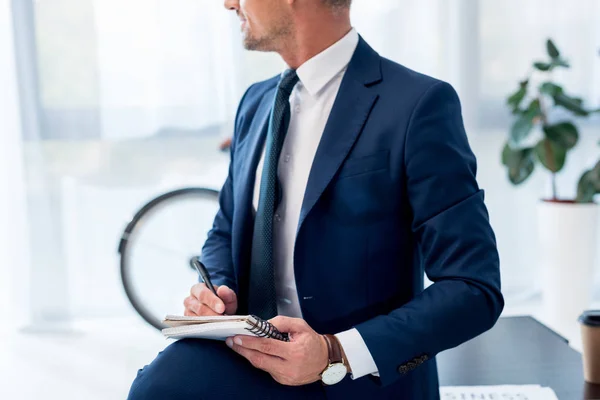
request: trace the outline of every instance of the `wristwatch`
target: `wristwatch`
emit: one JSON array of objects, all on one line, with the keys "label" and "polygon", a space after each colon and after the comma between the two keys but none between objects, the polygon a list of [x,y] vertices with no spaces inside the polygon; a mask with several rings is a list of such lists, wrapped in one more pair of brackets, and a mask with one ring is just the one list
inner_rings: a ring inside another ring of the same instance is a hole
[{"label": "wristwatch", "polygon": [[348,372],[343,355],[341,346],[337,338],[333,335],[325,334],[324,337],[328,347],[329,364],[321,374],[321,380],[326,385],[333,385],[342,381]]}]

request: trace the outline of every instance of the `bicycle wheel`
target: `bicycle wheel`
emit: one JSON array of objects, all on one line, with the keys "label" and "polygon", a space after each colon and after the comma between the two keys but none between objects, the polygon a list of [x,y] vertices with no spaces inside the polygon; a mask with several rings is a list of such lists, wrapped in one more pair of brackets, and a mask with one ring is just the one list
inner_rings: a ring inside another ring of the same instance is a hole
[{"label": "bicycle wheel", "polygon": [[139,315],[152,326],[160,330],[166,326],[161,322],[167,314],[181,314],[183,310],[183,299],[189,295],[190,287],[199,280],[197,273],[189,264],[191,258],[199,254],[219,208],[218,199],[219,191],[206,188],[186,188],[166,193],[150,201],[140,209],[126,227],[122,235],[119,245],[121,279],[126,294],[130,302]]}]

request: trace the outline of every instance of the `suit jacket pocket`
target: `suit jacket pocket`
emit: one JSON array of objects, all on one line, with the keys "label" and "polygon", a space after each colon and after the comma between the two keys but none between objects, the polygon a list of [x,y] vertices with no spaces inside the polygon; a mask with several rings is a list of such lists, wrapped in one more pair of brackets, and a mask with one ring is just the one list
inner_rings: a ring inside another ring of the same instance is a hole
[{"label": "suit jacket pocket", "polygon": [[390,190],[392,183],[388,169],[379,168],[353,174],[337,180],[332,186],[326,197],[328,201],[329,210],[342,224],[369,224],[391,216],[395,207],[395,197]]},{"label": "suit jacket pocket", "polygon": [[389,169],[389,150],[383,150],[369,155],[347,159],[340,169],[337,179],[340,180],[340,179],[367,173]]}]

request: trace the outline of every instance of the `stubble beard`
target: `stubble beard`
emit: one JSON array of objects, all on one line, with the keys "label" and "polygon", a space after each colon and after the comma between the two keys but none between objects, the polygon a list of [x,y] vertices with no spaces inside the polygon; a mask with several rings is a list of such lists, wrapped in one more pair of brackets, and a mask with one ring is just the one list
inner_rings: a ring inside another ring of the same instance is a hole
[{"label": "stubble beard", "polygon": [[276,52],[283,47],[285,42],[291,35],[292,30],[290,25],[282,21],[276,27],[272,29],[266,34],[260,37],[255,37],[247,27],[243,32],[243,45],[246,50],[266,52]]}]

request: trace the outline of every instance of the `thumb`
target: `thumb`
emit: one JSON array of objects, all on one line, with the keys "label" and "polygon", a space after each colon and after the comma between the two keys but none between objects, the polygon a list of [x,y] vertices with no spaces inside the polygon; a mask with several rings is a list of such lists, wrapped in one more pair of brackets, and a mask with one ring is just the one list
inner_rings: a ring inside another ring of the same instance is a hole
[{"label": "thumb", "polygon": [[217,289],[217,294],[222,300],[226,306],[226,313],[230,314],[235,312],[237,308],[237,297],[234,291],[227,286],[223,285]]},{"label": "thumb", "polygon": [[217,287],[217,294],[225,303],[229,303],[235,300],[236,298],[235,292],[233,292],[233,290],[228,287],[224,285]]},{"label": "thumb", "polygon": [[278,316],[268,321],[272,324],[281,332],[290,333],[298,333],[306,331],[308,327],[307,323],[303,319],[293,318],[282,316]]}]

